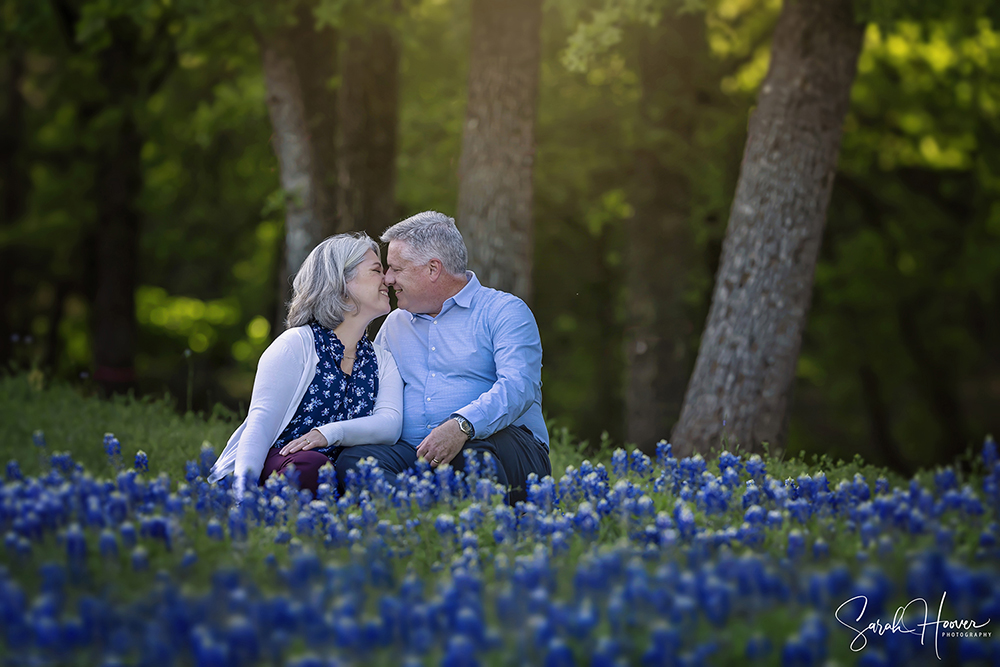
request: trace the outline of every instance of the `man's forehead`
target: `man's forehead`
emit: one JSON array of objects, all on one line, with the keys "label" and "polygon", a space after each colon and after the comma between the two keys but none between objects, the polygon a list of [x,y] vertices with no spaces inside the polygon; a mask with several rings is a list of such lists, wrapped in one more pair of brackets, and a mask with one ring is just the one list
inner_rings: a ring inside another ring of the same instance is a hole
[{"label": "man's forehead", "polygon": [[387,260],[396,263],[408,263],[407,251],[409,247],[403,242],[394,240],[389,243],[387,251]]}]

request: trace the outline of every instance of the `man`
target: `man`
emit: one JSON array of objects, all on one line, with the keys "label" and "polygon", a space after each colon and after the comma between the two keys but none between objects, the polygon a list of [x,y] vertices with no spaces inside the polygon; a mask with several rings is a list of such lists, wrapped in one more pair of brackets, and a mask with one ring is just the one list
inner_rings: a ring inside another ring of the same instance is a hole
[{"label": "man", "polygon": [[397,362],[404,384],[402,442],[410,445],[433,466],[449,463],[458,470],[464,469],[464,449],[478,454],[489,452],[497,462],[498,482],[511,487],[510,504],[525,499],[526,478],[532,471],[541,476],[551,474],[547,431],[541,410],[541,343],[535,319],[526,304],[516,296],[482,286],[473,272],[466,270],[467,249],[453,219],[438,212],[428,211],[411,217],[387,229],[380,239],[388,244],[385,283],[395,291],[399,308],[388,316],[375,341],[387,347]]}]

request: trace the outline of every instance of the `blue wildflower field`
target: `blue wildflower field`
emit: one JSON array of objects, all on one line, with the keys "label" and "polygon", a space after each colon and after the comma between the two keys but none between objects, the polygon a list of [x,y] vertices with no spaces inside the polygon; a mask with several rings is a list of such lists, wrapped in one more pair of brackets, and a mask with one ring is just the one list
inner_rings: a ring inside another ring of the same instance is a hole
[{"label": "blue wildflower field", "polygon": [[532,480],[528,503],[509,508],[485,471],[472,466],[467,476],[424,466],[389,483],[376,467],[363,467],[340,498],[328,468],[317,498],[276,477],[235,504],[229,484],[209,485],[204,480],[217,452],[210,444],[179,470],[155,473],[157,451],[137,452],[110,433],[87,451],[102,450],[108,464],[90,471],[37,432],[6,465],[0,485],[0,665],[196,665],[200,667],[374,665],[644,665],[1000,665],[1000,578],[997,516],[1000,509],[1000,461],[991,438],[973,460],[901,481],[852,464],[819,466],[724,452],[712,459],[675,457],[664,442],[653,457],[617,450],[604,462],[579,461],[549,478]]}]

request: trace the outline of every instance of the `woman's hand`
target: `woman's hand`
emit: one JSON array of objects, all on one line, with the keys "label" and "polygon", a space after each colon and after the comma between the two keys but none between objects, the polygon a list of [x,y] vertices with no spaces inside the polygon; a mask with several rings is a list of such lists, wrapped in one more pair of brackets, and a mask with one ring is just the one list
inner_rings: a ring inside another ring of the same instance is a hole
[{"label": "woman's hand", "polygon": [[329,444],[326,438],[318,429],[313,429],[301,437],[294,440],[283,447],[280,451],[281,455],[285,456],[297,451],[308,450],[325,447]]}]

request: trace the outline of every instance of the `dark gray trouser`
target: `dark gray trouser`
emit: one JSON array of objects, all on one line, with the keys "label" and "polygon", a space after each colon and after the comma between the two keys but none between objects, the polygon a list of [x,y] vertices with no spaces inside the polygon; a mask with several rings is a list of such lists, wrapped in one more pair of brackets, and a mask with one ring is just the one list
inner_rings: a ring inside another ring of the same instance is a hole
[{"label": "dark gray trouser", "polygon": [[359,445],[347,447],[336,447],[330,452],[330,457],[334,462],[338,482],[339,492],[343,494],[347,471],[356,467],[359,461],[370,456],[375,458],[386,479],[390,484],[395,485],[397,474],[412,467],[416,460],[416,450],[406,443],[398,442],[391,445]]},{"label": "dark gray trouser", "polygon": [[548,450],[525,426],[509,426],[487,438],[468,441],[463,448],[450,463],[457,470],[464,470],[465,462],[464,451],[473,451],[481,462],[483,452],[489,452],[497,462],[497,481],[510,488],[507,501],[512,506],[518,502],[526,500],[526,479],[530,473],[535,472],[540,478],[551,474],[551,465]]}]

